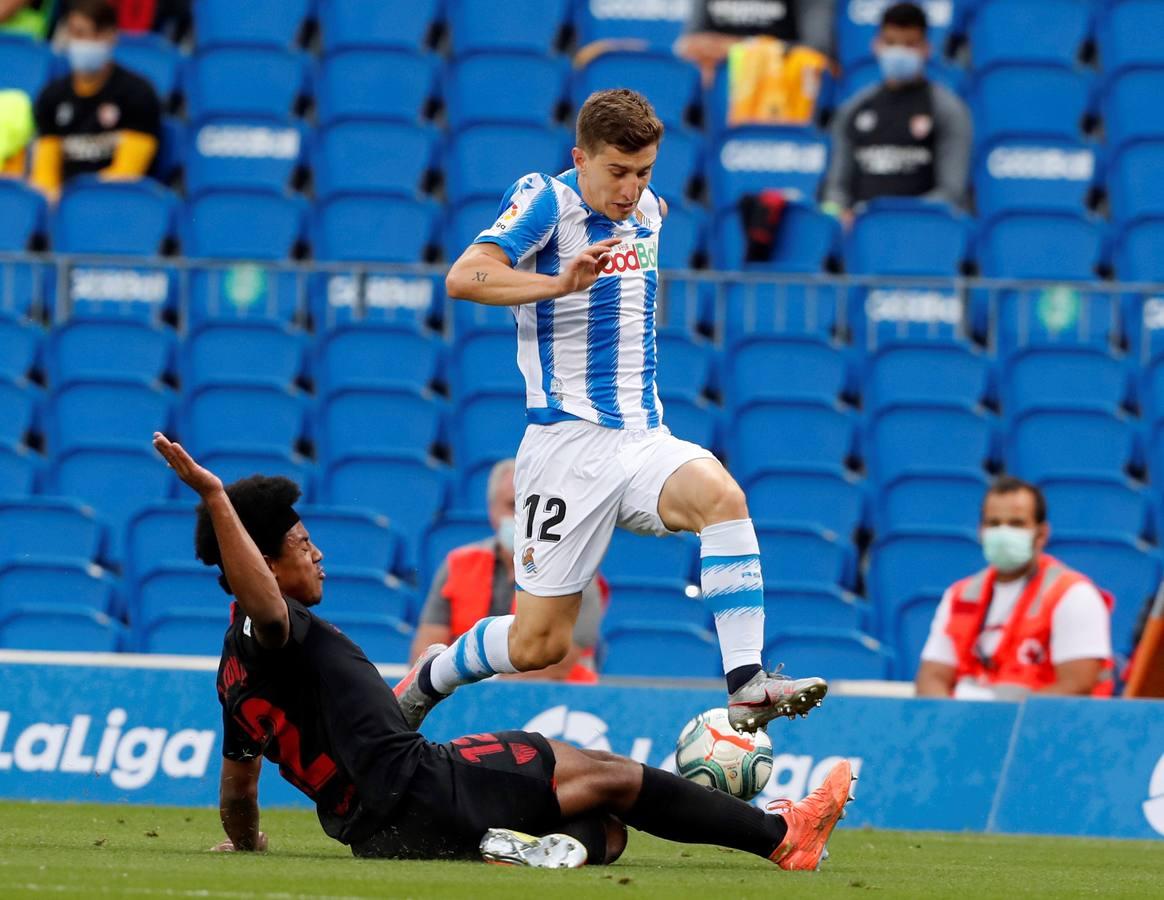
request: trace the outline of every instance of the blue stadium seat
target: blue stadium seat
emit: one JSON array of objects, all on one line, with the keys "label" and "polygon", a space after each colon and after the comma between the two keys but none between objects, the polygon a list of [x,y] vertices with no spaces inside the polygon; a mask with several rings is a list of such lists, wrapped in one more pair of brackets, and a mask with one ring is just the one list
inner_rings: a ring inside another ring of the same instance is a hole
[{"label": "blue stadium seat", "polygon": [[[892,0],[873,0],[869,2],[838,4],[836,28],[837,42],[837,59],[846,67],[873,56],[872,43],[878,31],[883,13],[892,4]],[[926,14],[929,28],[928,38],[936,53],[940,53],[955,22],[955,5],[947,0],[922,0],[921,6]]]},{"label": "blue stadium seat", "polygon": [[669,51],[683,32],[690,13],[688,2],[653,4],[613,3],[608,0],[579,0],[574,6],[576,19],[575,23],[579,47],[595,41],[614,39],[631,39],[644,42],[654,50]]},{"label": "blue stadium seat", "polygon": [[462,339],[474,333],[493,333],[516,336],[516,323],[512,308],[491,306],[464,301],[452,303],[452,338],[454,345]]},{"label": "blue stadium seat", "polygon": [[[194,559],[180,562],[174,561],[154,567],[152,571],[140,577],[135,586],[130,608],[130,620],[139,643],[149,643],[148,637],[155,623],[163,622],[172,616],[195,612],[217,611],[221,623],[220,640],[229,623],[228,605],[232,598],[225,594],[218,581],[219,568],[206,566]],[[176,652],[214,654],[214,648],[201,649]]]},{"label": "blue stadium seat", "polygon": [[268,260],[288,259],[296,243],[303,236],[304,206],[299,200],[262,192],[239,191],[212,191],[188,202],[181,225],[183,248],[187,255],[196,258]]},{"label": "blue stadium seat", "polygon": [[533,172],[555,175],[570,167],[569,157],[570,135],[559,129],[524,126],[504,126],[480,125],[464,129],[452,137],[444,162],[447,198],[454,204],[476,198],[499,201],[507,188],[523,175]]},{"label": "blue stadium seat", "polygon": [[436,380],[443,355],[443,345],[440,339],[405,326],[372,322],[360,322],[336,328],[327,333],[318,344],[314,370],[316,382],[325,393],[351,386],[406,387],[414,390],[427,388]]},{"label": "blue stadium seat", "polygon": [[896,531],[879,537],[871,547],[869,569],[866,576],[867,592],[882,622],[893,622],[897,608],[919,596],[939,596],[956,581],[985,568],[981,546],[973,532],[926,525],[922,528]]},{"label": "blue stadium seat", "polygon": [[311,223],[312,242],[317,258],[328,261],[413,263],[422,261],[434,243],[440,211],[433,201],[369,195],[365,196],[344,196],[316,206],[313,211]]},{"label": "blue stadium seat", "polygon": [[128,523],[125,534],[125,572],[130,580],[137,581],[159,567],[174,564],[186,564],[194,560],[195,501],[183,499],[150,504],[139,510]]},{"label": "blue stadium seat", "polygon": [[688,594],[688,585],[683,579],[632,577],[612,579],[609,604],[602,617],[602,630],[607,633],[618,630],[621,625],[646,622],[686,624],[705,630],[713,625],[711,611],[694,589]]},{"label": "blue stadium seat", "polygon": [[1013,421],[1007,435],[1005,454],[1008,470],[1027,480],[1037,480],[1056,474],[1097,473],[1115,475],[1122,473],[1133,456],[1134,429],[1125,417],[1103,407],[1089,408],[1079,403],[1072,403],[1064,406],[1031,409],[1019,414]]},{"label": "blue stadium seat", "polygon": [[1090,102],[1090,84],[1085,76],[1067,67],[1048,65],[1005,65],[990,68],[976,77],[971,103],[977,147],[988,147],[1000,139],[1054,139],[1072,141],[1079,139],[1082,120]]},{"label": "blue stadium seat", "polygon": [[38,470],[38,457],[25,447],[0,442],[0,496],[22,496],[32,492]]},{"label": "blue stadium seat", "polygon": [[645,622],[626,622],[604,633],[600,650],[600,672],[606,676],[689,678],[719,678],[722,674],[721,656],[711,632],[693,625],[661,623],[649,620]]},{"label": "blue stadium seat", "polygon": [[920,664],[920,657],[931,630],[933,619],[941,598],[939,593],[921,593],[908,598],[885,612],[886,621],[883,630],[885,639],[892,641],[896,652],[894,677],[899,680],[913,680]]},{"label": "blue stadium seat", "polygon": [[956,274],[967,250],[968,233],[965,220],[956,214],[947,205],[906,198],[883,198],[869,203],[845,237],[845,269],[854,274],[900,275],[907,276]]},{"label": "blue stadium seat", "polygon": [[717,331],[722,329],[729,343],[757,334],[813,337],[819,340],[832,338],[838,329],[844,293],[831,286],[812,283],[763,283],[749,280],[741,283],[729,283],[726,289],[716,292]]},{"label": "blue stadium seat", "polygon": [[473,511],[465,510],[445,514],[427,528],[424,535],[419,570],[419,583],[422,589],[429,587],[448,554],[456,548],[492,538],[493,530],[486,513],[486,498],[484,492],[473,506]]},{"label": "blue stadium seat", "polygon": [[806,398],[832,402],[839,398],[846,384],[848,371],[846,355],[840,347],[821,339],[766,335],[735,341],[727,349],[724,359],[724,392],[734,406],[758,399],[791,399]]},{"label": "blue stadium seat", "polygon": [[[0,565],[0,616],[25,604],[32,607],[56,604],[71,604],[77,607],[103,613],[115,613],[115,582],[105,571],[90,561],[71,554],[63,557],[43,556],[7,561]],[[71,526],[62,515],[57,521],[66,527]],[[37,527],[43,527],[47,520],[42,519]],[[75,530],[75,521],[69,530]],[[76,537],[85,537],[79,532]]]},{"label": "blue stadium seat", "polygon": [[520,51],[542,54],[552,51],[569,12],[570,0],[512,0],[502,5],[489,0],[448,0],[448,20],[451,26],[453,55],[460,56],[473,52],[506,51]]},{"label": "blue stadium seat", "polygon": [[333,615],[325,611],[326,620],[357,645],[369,660],[375,663],[389,663],[402,664],[407,663],[415,631],[407,623],[386,615],[355,615],[349,614]]},{"label": "blue stadium seat", "polygon": [[454,459],[462,472],[484,463],[515,456],[527,425],[525,398],[524,393],[488,391],[461,398],[453,418],[454,432]]},{"label": "blue stadium seat", "polygon": [[1096,153],[1080,140],[1039,140],[1009,140],[997,142],[988,152],[981,155],[975,167],[975,201],[979,216],[985,221],[1009,212],[1063,212],[1078,213],[1084,210],[1096,174]]},{"label": "blue stadium seat", "polygon": [[668,394],[665,390],[661,396],[664,422],[674,436],[706,448],[715,448],[719,446],[719,430],[720,410],[715,404],[703,397]]},{"label": "blue stadium seat", "polygon": [[314,0],[249,0],[244,5],[228,0],[198,0],[195,9],[197,46],[202,49],[219,46],[246,46],[286,48],[295,42],[309,14],[316,5]]},{"label": "blue stadium seat", "polygon": [[737,479],[745,482],[753,475],[770,466],[785,464],[799,464],[809,459],[832,465],[842,465],[852,451],[854,432],[853,417],[835,404],[821,401],[799,400],[795,401],[758,401],[739,408],[731,422],[731,432],[729,436],[730,468]]},{"label": "blue stadium seat", "polygon": [[417,611],[417,599],[413,592],[403,587],[397,578],[386,573],[384,569],[347,566],[325,565],[326,577],[324,586],[327,617],[362,616],[388,616],[404,621],[410,621]]},{"label": "blue stadium seat", "polygon": [[61,387],[74,380],[129,377],[150,380],[160,379],[170,368],[172,355],[177,342],[171,329],[132,320],[109,320],[75,319],[53,330],[46,347],[45,368],[50,384]]},{"label": "blue stadium seat", "polygon": [[701,396],[711,382],[714,351],[709,343],[678,332],[667,332],[656,336],[657,372],[657,382],[665,392],[687,396]]},{"label": "blue stadium seat", "polygon": [[1107,181],[1108,199],[1115,222],[1128,223],[1140,217],[1164,216],[1164,192],[1157,177],[1164,163],[1164,139],[1129,142],[1124,145],[1111,161],[1108,167]]},{"label": "blue stadium seat", "polygon": [[162,119],[161,136],[158,148],[147,174],[150,177],[164,184],[168,184],[175,180],[185,166],[185,145],[187,130],[185,121],[171,115],[164,115]]},{"label": "blue stadium seat", "polygon": [[1046,551],[1071,567],[1085,574],[1099,587],[1112,593],[1116,599],[1112,615],[1112,648],[1119,654],[1128,654],[1132,648],[1133,631],[1146,601],[1155,594],[1161,582],[1162,568],[1158,550],[1125,537],[1105,537],[1089,532],[1052,534]]},{"label": "blue stadium seat", "polygon": [[1061,346],[1030,348],[1018,352],[1005,360],[1002,371],[1001,398],[1004,412],[1009,416],[1041,406],[1070,405],[1074,403],[1083,403],[1115,411],[1120,407],[1128,393],[1128,371],[1123,361],[1118,360],[1100,348],[1083,346],[1074,347]]},{"label": "blue stadium seat", "polygon": [[480,198],[475,200],[464,202],[447,211],[445,222],[442,228],[443,237],[442,246],[445,258],[450,261],[456,260],[481,232],[493,224],[498,214],[498,198]]},{"label": "blue stadium seat", "polygon": [[319,5],[319,19],[324,53],[329,54],[341,49],[367,47],[412,50],[425,44],[431,28],[440,17],[444,4],[441,0],[417,0],[406,3],[386,3],[381,0],[330,0]]},{"label": "blue stadium seat", "polygon": [[44,329],[37,324],[17,319],[0,316],[0,378],[15,380],[24,379],[33,367],[39,355],[45,336]]},{"label": "blue stadium seat", "polygon": [[155,622],[144,635],[138,637],[139,652],[178,655],[194,655],[211,656],[221,653],[225,633],[229,626],[229,616],[226,606],[209,609],[188,609],[174,612]]},{"label": "blue stadium seat", "polygon": [[48,446],[54,454],[77,447],[147,440],[154,432],[167,430],[171,420],[173,399],[169,392],[144,379],[111,378],[75,380],[52,391],[47,412],[46,438]]},{"label": "blue stadium seat", "polygon": [[1110,350],[1115,342],[1119,311],[1117,297],[1110,293],[1080,291],[1068,283],[1040,289],[1036,288],[1022,291],[1002,291],[995,295],[991,316],[996,323],[992,342],[997,353],[1005,357],[1026,346],[1070,346],[1089,345],[1103,352]]},{"label": "blue stadium seat", "polygon": [[972,532],[979,526],[979,513],[989,482],[980,469],[934,468],[904,472],[890,479],[872,492],[872,525],[879,535],[907,529],[932,527],[957,529]]},{"label": "blue stadium seat", "polygon": [[[154,255],[160,253],[163,242],[172,234],[176,200],[170,192],[150,180],[111,182],[88,178],[70,182],[64,191],[52,223],[51,235],[54,249],[62,253],[70,253]],[[112,207],[118,210],[118,228],[109,228],[109,211]]]},{"label": "blue stadium seat", "polygon": [[553,123],[560,105],[564,102],[569,66],[566,60],[523,53],[481,53],[457,60],[450,66],[444,85],[446,113],[449,128],[452,132],[471,125],[505,123],[523,125],[548,126]]},{"label": "blue stadium seat", "polygon": [[1053,520],[1056,533],[1077,534],[1093,533],[1099,535],[1136,539],[1151,532],[1151,504],[1147,490],[1124,477],[1113,475],[1079,475],[1075,476],[1053,476],[1042,480],[1040,486],[1046,498],[1049,515]]},{"label": "blue stadium seat", "polygon": [[[665,152],[661,149],[651,173],[651,187],[668,203],[671,213],[687,201],[693,180],[703,172],[704,141],[701,133],[685,128],[677,128],[666,132],[664,140]],[[673,220],[669,214],[666,223],[669,230]]]},{"label": "blue stadium seat", "polygon": [[[657,333],[672,332],[698,336],[712,333],[714,317],[714,288],[709,292],[707,283],[683,278],[681,273],[673,272],[672,277],[664,278],[660,283],[657,295],[655,312]],[[668,259],[664,240],[663,259]]]},{"label": "blue stadium seat", "polygon": [[85,563],[99,558],[103,537],[103,530],[92,509],[69,498],[29,497],[22,499],[0,499],[0,530],[5,535],[0,551],[0,565],[12,562],[28,561],[40,557],[71,558]]},{"label": "blue stadium seat", "polygon": [[0,34],[0,90],[7,89],[21,90],[35,100],[52,76],[54,64],[53,54],[47,43],[18,35]]},{"label": "blue stadium seat", "polygon": [[498,390],[510,393],[524,391],[524,379],[516,364],[517,344],[515,331],[478,331],[459,338],[452,344],[454,354],[451,381],[454,396],[465,396],[472,390]]},{"label": "blue stadium seat", "polygon": [[[968,32],[974,68],[981,70],[993,65],[1012,63],[1050,63],[1071,66],[1076,63],[1083,45],[1089,36],[1092,22],[1092,4],[1073,0],[984,0],[974,10]],[[1030,39],[1036,33],[1038,40]]]},{"label": "blue stadium seat", "polygon": [[1153,108],[1164,89],[1164,65],[1149,69],[1132,69],[1121,73],[1108,83],[1101,102],[1105,139],[1109,148],[1116,151],[1125,144],[1138,139],[1164,139],[1164,126],[1153,116],[1144,114],[1144,110]]},{"label": "blue stadium seat", "polygon": [[1142,367],[1139,373],[1139,382],[1138,386],[1140,411],[1143,418],[1151,423],[1164,419],[1164,358],[1158,346],[1159,339],[1154,333],[1148,337],[1151,342],[1149,359]]},{"label": "blue stadium seat", "polygon": [[121,33],[115,46],[114,55],[118,64],[146,79],[152,86],[165,109],[177,89],[182,58],[178,49],[161,35],[150,33],[135,34]]},{"label": "blue stadium seat", "polygon": [[303,432],[304,399],[284,386],[244,383],[238,384],[210,384],[196,389],[185,398],[180,431],[186,445],[196,454],[219,450],[260,450],[289,452]]},{"label": "blue stadium seat", "polygon": [[992,422],[983,412],[968,404],[946,401],[926,402],[912,401],[908,403],[893,403],[876,410],[868,421],[863,448],[869,472],[883,484],[896,475],[920,468],[955,468],[981,469],[992,456],[994,439]]},{"label": "blue stadium seat", "polygon": [[812,526],[829,530],[846,537],[852,535],[864,519],[865,493],[859,480],[840,466],[806,464],[784,465],[762,470],[747,482],[746,489],[750,514],[754,521],[761,523],[782,523]]},{"label": "blue stadium seat", "polygon": [[241,383],[251,380],[288,385],[294,384],[302,369],[306,335],[284,323],[244,321],[206,323],[190,334],[182,344],[180,370],[184,389],[217,383]]},{"label": "blue stadium seat", "polygon": [[1130,224],[1119,233],[1113,253],[1113,261],[1117,277],[1125,281],[1151,282],[1164,280],[1164,213],[1160,216],[1142,220]]},{"label": "blue stadium seat", "polygon": [[975,405],[987,396],[992,371],[990,361],[983,353],[966,344],[946,344],[915,341],[891,344],[880,348],[866,359],[861,384],[865,408],[871,410],[895,403],[918,401],[954,401]]},{"label": "blue stadium seat", "polygon": [[705,216],[699,207],[688,207],[677,203],[669,208],[665,222],[666,236],[659,246],[659,267],[665,269],[689,269],[695,266],[694,258],[703,251],[705,239]]},{"label": "blue stadium seat", "polygon": [[[309,307],[312,324],[316,331],[323,332],[354,323],[373,323],[391,325],[413,331],[425,331],[431,328],[442,328],[445,315],[444,275],[413,274],[405,272],[363,273],[359,264],[352,264],[352,272],[321,275],[309,279]],[[317,256],[321,248],[316,247]]]},{"label": "blue stadium seat", "polygon": [[978,239],[978,257],[983,276],[999,278],[1051,279],[1070,279],[1085,280],[1093,278],[1101,247],[1101,235],[1098,226],[1079,215],[1063,214],[1009,214],[998,218],[981,232]]},{"label": "blue stadium seat", "polygon": [[437,135],[435,129],[402,123],[349,121],[332,125],[319,134],[312,155],[316,198],[324,201],[345,195],[380,194],[413,197],[419,195],[435,162]]},{"label": "blue stadium seat", "polygon": [[699,564],[699,543],[690,535],[669,536],[664,538],[637,534],[616,527],[600,569],[601,573],[613,582],[618,582],[636,578],[665,579],[677,579],[686,584],[698,582]]},{"label": "blue stadium seat", "polygon": [[223,47],[202,51],[190,59],[185,76],[185,90],[187,114],[191,123],[212,116],[240,117],[264,117],[277,121],[288,121],[305,90],[308,71],[305,58],[299,53],[284,49],[244,47]]},{"label": "blue stadium seat", "polygon": [[398,549],[398,538],[385,516],[364,509],[313,505],[298,505],[297,509],[312,541],[324,554],[323,566],[329,571],[334,566],[354,566],[389,571],[394,565]]},{"label": "blue stadium seat", "polygon": [[316,87],[317,120],[323,128],[345,120],[385,120],[415,123],[424,115],[438,93],[438,63],[434,57],[412,51],[373,50],[349,50],[326,57],[319,70]]},{"label": "blue stadium seat", "polygon": [[715,219],[715,243],[712,248],[712,265],[721,270],[746,270],[814,274],[822,272],[828,259],[836,253],[840,235],[840,227],[836,219],[823,213],[810,201],[788,203],[783,210],[769,258],[762,261],[746,261],[747,243],[744,224],[740,212],[734,208],[720,212]]},{"label": "blue stadium seat", "polygon": [[760,523],[756,530],[760,548],[760,558],[765,578],[777,582],[796,581],[836,586],[852,587],[855,575],[855,554],[847,536],[843,537],[819,527],[787,524],[771,525]]},{"label": "blue stadium seat", "polygon": [[769,188],[780,189],[791,197],[809,202],[814,199],[826,166],[828,151],[827,141],[819,132],[806,128],[771,126],[747,126],[730,130],[713,146],[709,166],[709,182],[712,210],[719,211],[734,207],[744,194],[754,194]]},{"label": "blue stadium seat", "polygon": [[33,425],[41,400],[40,391],[34,386],[27,382],[0,377],[0,409],[4,409],[4,415],[0,419],[0,445],[16,445],[21,443]]},{"label": "blue stadium seat", "polygon": [[818,628],[799,627],[783,629],[764,645],[764,656],[785,663],[790,671],[805,671],[807,666],[827,679],[887,679],[891,675],[894,658],[892,651],[870,636],[859,632]]},{"label": "blue stadium seat", "polygon": [[868,605],[849,592],[833,586],[801,582],[776,582],[766,579],[764,599],[765,613],[765,642],[775,639],[786,628],[788,622],[802,623],[815,628],[864,630],[869,614]]},{"label": "blue stadium seat", "polygon": [[202,123],[190,132],[185,153],[185,184],[187,195],[192,197],[210,190],[224,189],[259,190],[281,193],[287,191],[302,161],[305,140],[302,127],[259,119],[246,120],[238,119],[216,119]]},{"label": "blue stadium seat", "polygon": [[440,440],[445,416],[444,404],[429,392],[402,386],[395,388],[364,386],[349,386],[334,391],[324,399],[318,423],[318,439],[323,456],[330,461],[371,453],[390,452],[415,452],[426,453]]},{"label": "blue stadium seat", "polygon": [[103,613],[67,604],[49,606],[21,607],[0,619],[0,646],[10,649],[87,652],[117,652],[122,648],[123,630],[119,624]]},{"label": "blue stadium seat", "polygon": [[676,56],[668,50],[664,52],[616,51],[604,53],[594,58],[575,75],[572,93],[575,107],[580,107],[587,97],[596,91],[614,88],[628,88],[643,94],[653,106],[657,115],[667,128],[677,130],[692,119],[692,110],[698,105],[701,91],[699,69],[693,64]]},{"label": "blue stadium seat", "polygon": [[257,474],[286,477],[302,486],[306,492],[309,488],[312,471],[309,461],[291,451],[260,448],[255,450],[241,449],[222,449],[210,451],[202,455],[201,461],[227,484]]},{"label": "blue stadium seat", "polygon": [[1164,66],[1164,53],[1156,37],[1164,31],[1164,10],[1156,0],[1120,0],[1114,3],[1100,4],[1097,19],[1097,33],[1100,62],[1104,72],[1110,74],[1134,66]]},{"label": "blue stadium seat", "polygon": [[44,197],[36,190],[16,179],[0,179],[0,252],[24,252],[35,236],[43,231],[46,208]]}]

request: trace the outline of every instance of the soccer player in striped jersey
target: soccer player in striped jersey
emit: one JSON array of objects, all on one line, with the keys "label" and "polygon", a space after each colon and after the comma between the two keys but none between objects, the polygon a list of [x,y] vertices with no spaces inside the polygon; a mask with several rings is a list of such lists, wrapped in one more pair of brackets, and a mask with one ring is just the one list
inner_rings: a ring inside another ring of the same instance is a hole
[{"label": "soccer player in striped jersey", "polygon": [[517,180],[501,202],[498,219],[458,259],[446,276],[449,297],[512,308],[517,321],[519,366],[524,376],[529,425],[517,454],[515,567],[518,589],[515,614],[485,618],[449,647],[432,645],[396,689],[405,715],[416,728],[433,706],[459,686],[497,674],[537,670],[560,661],[568,650],[582,591],[597,570],[615,527],[662,536],[685,531],[700,535],[702,591],[715,619],[727,684],[731,723],[752,732],[777,716],[805,715],[828,691],[822,678],[795,679],[764,671],[761,662],[764,629],[763,586],[756,535],[741,488],[708,450],[670,435],[656,385],[655,312],[659,279],[658,243],[668,206],[649,185],[664,128],[645,97],[619,88],[591,94],[579,112],[572,169],[557,176],[534,172]]}]

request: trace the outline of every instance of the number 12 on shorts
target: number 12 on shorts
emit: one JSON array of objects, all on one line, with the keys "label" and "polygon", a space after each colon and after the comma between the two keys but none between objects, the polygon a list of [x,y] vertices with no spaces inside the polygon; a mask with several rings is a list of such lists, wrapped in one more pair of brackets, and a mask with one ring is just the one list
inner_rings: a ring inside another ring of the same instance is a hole
[{"label": "number 12 on shorts", "polygon": [[[543,518],[537,539],[540,541],[557,542],[561,540],[561,535],[551,530],[563,522],[567,509],[566,502],[560,497],[546,497],[544,504],[540,507],[549,518]],[[532,494],[526,500],[524,504],[526,511],[526,540],[534,538],[535,519],[542,501],[542,494]]]}]

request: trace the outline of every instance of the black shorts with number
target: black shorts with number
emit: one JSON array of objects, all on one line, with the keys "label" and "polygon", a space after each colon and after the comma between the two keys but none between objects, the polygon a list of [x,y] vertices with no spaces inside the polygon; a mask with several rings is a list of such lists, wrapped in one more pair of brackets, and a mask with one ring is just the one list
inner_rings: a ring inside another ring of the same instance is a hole
[{"label": "black shorts with number", "polygon": [[384,828],[367,840],[353,845],[355,856],[405,859],[452,858],[478,858],[478,844],[487,829],[501,826],[536,835],[555,831],[562,822],[554,782],[555,757],[547,741],[541,735],[514,730],[461,737],[447,744],[432,744],[412,779],[408,791]]}]

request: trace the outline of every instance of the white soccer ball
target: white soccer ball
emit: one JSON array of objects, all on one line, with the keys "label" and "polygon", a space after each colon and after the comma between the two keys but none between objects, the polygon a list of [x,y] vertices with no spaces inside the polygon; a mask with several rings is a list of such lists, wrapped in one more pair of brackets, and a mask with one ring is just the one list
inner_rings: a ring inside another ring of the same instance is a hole
[{"label": "white soccer ball", "polygon": [[703,712],[686,724],[678,739],[675,758],[677,771],[687,779],[716,788],[743,800],[750,800],[764,788],[773,772],[773,758],[771,740],[763,730],[748,734],[738,732],[730,725],[727,710],[722,707]]}]

